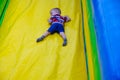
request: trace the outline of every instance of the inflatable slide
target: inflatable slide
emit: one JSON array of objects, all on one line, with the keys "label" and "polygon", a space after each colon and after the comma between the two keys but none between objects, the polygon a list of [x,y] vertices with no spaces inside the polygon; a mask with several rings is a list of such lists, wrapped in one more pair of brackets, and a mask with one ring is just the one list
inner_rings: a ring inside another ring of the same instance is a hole
[{"label": "inflatable slide", "polygon": [[[84,44],[82,32],[82,15],[80,3],[80,0],[20,0],[6,0],[5,4],[5,0],[4,1],[6,8],[6,10],[4,16],[0,29],[0,80],[71,80],[78,80],[82,79],[86,80],[87,78],[86,64],[85,60],[84,49]],[[70,16],[71,20],[71,22],[66,23],[65,26],[65,32],[67,36],[68,40],[68,45],[64,47],[62,45],[63,41],[61,37],[56,33],[47,37],[45,40],[39,43],[36,43],[36,39],[42,35],[49,27],[49,25],[47,21],[50,16],[49,12],[51,8],[55,8],[53,7],[58,7],[62,10],[62,15],[66,15]]]},{"label": "inflatable slide", "polygon": [[[120,50],[119,52],[120,45],[119,40],[120,42],[120,23],[119,25],[120,17],[120,11],[119,0],[113,0],[115,1],[109,0],[0,0],[0,80],[120,80],[120,63],[119,65],[120,57]],[[61,37],[57,33],[50,35],[42,41],[36,44],[36,39],[42,35],[50,26],[48,22],[50,15],[50,10],[53,8],[60,8],[63,16],[69,16],[72,21],[65,23],[65,33],[67,37],[68,41],[67,46],[62,46],[63,41]]]}]

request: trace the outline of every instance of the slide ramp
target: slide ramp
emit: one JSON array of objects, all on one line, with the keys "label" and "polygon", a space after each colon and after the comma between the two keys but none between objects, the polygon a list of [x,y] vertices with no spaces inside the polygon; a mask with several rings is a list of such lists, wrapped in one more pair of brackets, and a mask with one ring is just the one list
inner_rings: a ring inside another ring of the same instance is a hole
[{"label": "slide ramp", "polygon": [[[0,80],[87,80],[87,74],[85,57],[84,52],[84,44],[82,30],[82,16],[80,0],[20,0],[10,0],[0,29]],[[42,35],[49,27],[50,26],[47,21],[47,20],[50,16],[49,12],[51,8],[55,8],[53,7],[58,7],[62,10],[62,15],[66,15],[70,16],[71,20],[71,22],[66,23],[65,26],[65,32],[67,36],[68,40],[68,45],[65,47],[62,46],[63,41],[61,37],[56,33],[45,38],[45,40],[39,43],[36,43],[36,39]]]}]

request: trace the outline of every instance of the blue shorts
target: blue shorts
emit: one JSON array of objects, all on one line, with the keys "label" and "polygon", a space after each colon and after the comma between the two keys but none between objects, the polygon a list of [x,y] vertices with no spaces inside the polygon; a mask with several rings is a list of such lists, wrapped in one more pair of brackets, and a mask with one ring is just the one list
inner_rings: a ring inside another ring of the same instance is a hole
[{"label": "blue shorts", "polygon": [[53,33],[58,32],[56,33],[64,32],[64,26],[62,24],[58,23],[53,23],[48,30],[48,32]]}]

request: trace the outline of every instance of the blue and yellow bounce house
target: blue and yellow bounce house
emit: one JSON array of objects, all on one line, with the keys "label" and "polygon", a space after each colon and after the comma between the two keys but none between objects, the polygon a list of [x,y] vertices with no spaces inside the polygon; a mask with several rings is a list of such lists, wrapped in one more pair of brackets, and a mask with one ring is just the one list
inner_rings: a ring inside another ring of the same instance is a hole
[{"label": "blue and yellow bounce house", "polygon": [[[0,80],[120,80],[120,41],[120,0],[0,0]],[[56,33],[47,37],[46,40],[36,44],[36,40],[47,28],[48,30],[49,25],[47,21],[50,15],[49,13],[50,9],[57,7],[61,9],[63,15],[68,15],[71,19],[71,21],[65,24],[65,32],[67,36],[68,40],[68,45],[64,47],[60,44],[63,42],[61,37]]]}]

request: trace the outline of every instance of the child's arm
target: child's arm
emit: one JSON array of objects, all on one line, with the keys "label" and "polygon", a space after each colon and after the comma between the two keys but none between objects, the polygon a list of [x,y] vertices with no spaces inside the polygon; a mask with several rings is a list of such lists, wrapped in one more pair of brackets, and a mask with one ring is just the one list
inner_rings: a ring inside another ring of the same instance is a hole
[{"label": "child's arm", "polygon": [[52,22],[51,18],[47,20],[49,21],[48,22],[51,24]]},{"label": "child's arm", "polygon": [[49,23],[51,24],[53,21],[51,16],[48,20]]},{"label": "child's arm", "polygon": [[70,17],[66,16],[63,16],[63,17],[65,21],[66,22],[67,22],[71,21]]}]

